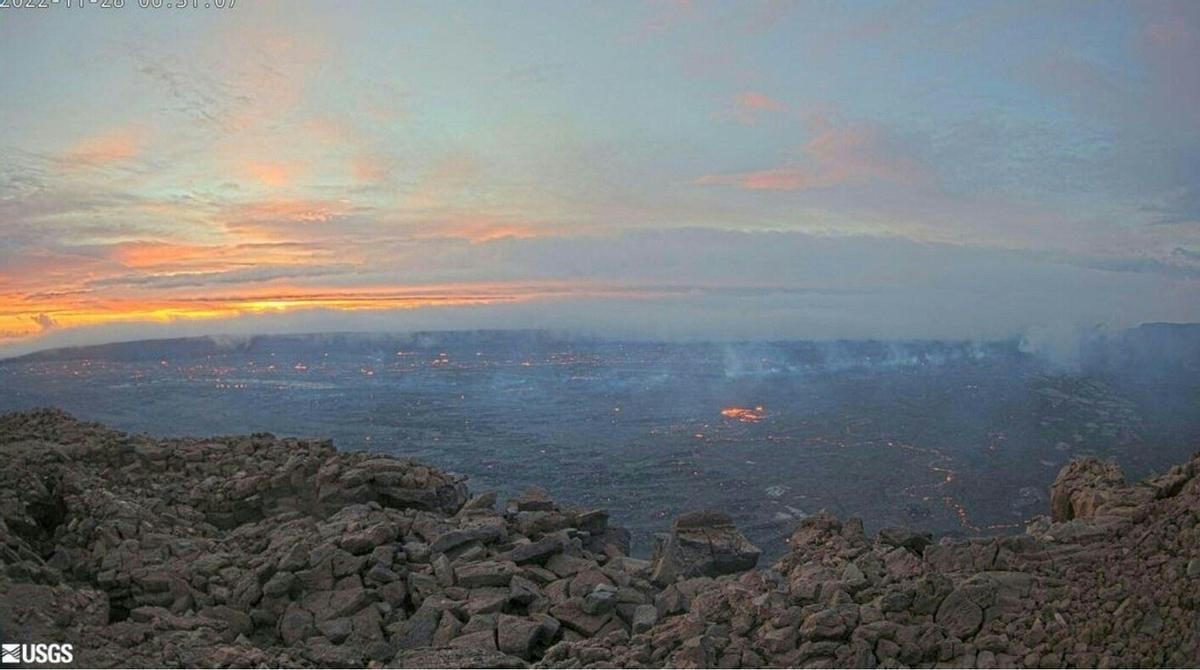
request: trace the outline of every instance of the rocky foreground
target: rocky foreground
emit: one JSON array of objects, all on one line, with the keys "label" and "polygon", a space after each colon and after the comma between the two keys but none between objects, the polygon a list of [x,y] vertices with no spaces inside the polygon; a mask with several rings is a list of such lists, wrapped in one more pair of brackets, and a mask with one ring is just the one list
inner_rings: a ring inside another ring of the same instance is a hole
[{"label": "rocky foreground", "polygon": [[0,417],[0,641],[72,643],[77,666],[671,667],[929,667],[1200,666],[1200,456],[1156,479],[1128,486],[1116,466],[1081,459],[1064,467],[1052,489],[1052,516],[1035,519],[1023,536],[934,542],[928,534],[890,528],[868,538],[860,521],[819,514],[803,520],[790,540],[790,552],[769,569],[755,569],[759,552],[718,512],[698,512],[678,518],[649,561],[626,557],[628,537],[599,510],[566,509],[534,490],[498,509],[495,494],[470,495],[462,479],[415,462],[363,453],[337,453],[329,441],[274,438],[270,435],[162,440],[126,435],[49,409]]}]

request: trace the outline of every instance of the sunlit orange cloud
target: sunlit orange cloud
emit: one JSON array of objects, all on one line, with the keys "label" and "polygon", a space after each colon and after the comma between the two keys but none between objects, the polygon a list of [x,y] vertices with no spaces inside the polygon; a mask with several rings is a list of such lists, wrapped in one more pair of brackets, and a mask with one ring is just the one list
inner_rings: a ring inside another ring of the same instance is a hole
[{"label": "sunlit orange cloud", "polygon": [[241,168],[244,173],[266,186],[276,188],[290,185],[298,175],[304,172],[306,168],[304,163],[291,161],[246,161]]},{"label": "sunlit orange cloud", "polygon": [[211,256],[212,248],[203,246],[167,243],[161,242],[131,242],[114,245],[112,252],[114,259],[126,267],[137,269],[153,268],[182,263]]},{"label": "sunlit orange cloud", "polygon": [[60,328],[135,322],[159,323],[172,321],[232,318],[244,315],[289,311],[299,309],[328,309],[348,311],[372,309],[413,309],[422,307],[485,304],[499,302],[510,302],[520,297],[493,292],[443,294],[431,289],[427,291],[374,292],[366,291],[285,292],[275,291],[203,298],[117,298],[53,303],[27,302],[22,306],[14,296],[11,302],[21,311],[0,310],[0,333],[9,338],[28,337],[44,332],[38,317],[50,318]]},{"label": "sunlit orange cloud", "polygon": [[65,159],[69,167],[86,167],[101,166],[119,162],[132,158],[140,151],[140,141],[134,133],[118,133],[93,137],[82,140],[69,149],[65,155]]},{"label": "sunlit orange cloud", "polygon": [[773,190],[786,191],[820,189],[881,178],[909,183],[925,179],[925,170],[914,161],[896,153],[886,142],[878,128],[865,125],[846,128],[837,127],[824,118],[816,117],[809,124],[818,132],[802,149],[803,162],[779,167],[743,173],[708,175],[697,178],[696,183],[704,185],[731,185],[750,190]]},{"label": "sunlit orange cloud", "polygon": [[[15,292],[20,291],[20,295],[62,294],[79,290],[84,282],[95,277],[103,276],[114,269],[113,261],[98,254],[66,253],[49,250],[37,250],[15,257],[4,258],[5,272],[0,285]],[[12,297],[5,295],[5,289],[0,289],[0,312],[17,304]]]},{"label": "sunlit orange cloud", "polygon": [[300,242],[243,242],[220,245],[206,245],[151,241],[136,241],[101,247],[87,247],[78,253],[37,252],[9,260],[0,277],[0,312],[29,314],[57,311],[81,296],[96,301],[110,291],[160,287],[164,289],[186,285],[189,277],[200,282],[228,277],[231,282],[247,277],[244,281],[261,281],[261,277],[302,276],[334,263],[351,263],[356,259],[353,250],[337,247],[315,246]]},{"label": "sunlit orange cloud", "polygon": [[787,110],[785,105],[759,92],[753,91],[745,91],[735,96],[733,107],[733,118],[742,125],[754,125],[758,122],[760,114],[772,112],[782,112]]},{"label": "sunlit orange cloud", "polygon": [[57,301],[33,300],[21,295],[0,295],[5,307],[0,309],[0,340],[34,336],[46,330],[46,323],[61,328],[135,322],[161,323],[178,320],[217,319],[259,314],[318,309],[349,311],[413,309],[436,307],[482,305],[571,297],[607,296],[612,297],[656,297],[653,293],[623,287],[561,281],[540,283],[472,283],[346,289],[340,288],[277,287],[228,295],[151,298],[67,298]]},{"label": "sunlit orange cloud", "polygon": [[223,218],[230,221],[258,221],[315,222],[325,222],[349,212],[352,208],[348,202],[342,201],[295,199],[275,199],[233,206]]},{"label": "sunlit orange cloud", "polygon": [[786,107],[781,103],[761,93],[754,91],[745,91],[737,96],[737,103],[742,107],[749,109],[765,111],[783,111]]},{"label": "sunlit orange cloud", "polygon": [[112,252],[113,259],[129,269],[162,271],[201,270],[213,271],[235,267],[304,264],[328,254],[299,243],[253,243],[218,245],[201,245],[151,241],[139,241],[113,245]]},{"label": "sunlit orange cloud", "polygon": [[356,212],[359,208],[346,200],[274,199],[265,201],[238,204],[226,208],[214,216],[213,220],[223,227],[226,233],[238,236],[245,241],[276,243],[280,242],[311,241],[315,233],[328,224]]},{"label": "sunlit orange cloud", "polygon": [[390,162],[383,158],[371,155],[358,155],[351,159],[351,173],[356,181],[368,183],[377,182],[389,176],[392,170]]},{"label": "sunlit orange cloud", "polygon": [[486,218],[467,218],[442,222],[419,232],[417,238],[455,238],[464,239],[473,243],[480,243],[505,238],[529,238],[539,236],[543,232],[531,225]]}]

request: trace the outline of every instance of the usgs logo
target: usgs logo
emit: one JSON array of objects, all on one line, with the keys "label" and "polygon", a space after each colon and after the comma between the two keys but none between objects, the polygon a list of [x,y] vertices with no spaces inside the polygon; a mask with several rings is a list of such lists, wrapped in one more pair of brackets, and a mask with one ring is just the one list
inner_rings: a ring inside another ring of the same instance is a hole
[{"label": "usgs logo", "polygon": [[73,648],[71,644],[48,644],[44,643],[28,644],[13,644],[5,643],[0,646],[0,662],[7,664],[23,663],[28,664],[64,664],[73,662]]}]

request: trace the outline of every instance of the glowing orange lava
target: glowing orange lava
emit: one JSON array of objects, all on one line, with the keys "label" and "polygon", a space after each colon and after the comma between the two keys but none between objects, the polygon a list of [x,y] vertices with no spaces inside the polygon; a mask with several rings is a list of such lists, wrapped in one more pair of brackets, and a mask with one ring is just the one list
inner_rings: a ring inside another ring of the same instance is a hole
[{"label": "glowing orange lava", "polygon": [[721,410],[721,415],[727,418],[736,420],[740,422],[749,423],[758,422],[765,417],[764,407],[760,405],[753,408],[733,407],[726,407]]}]

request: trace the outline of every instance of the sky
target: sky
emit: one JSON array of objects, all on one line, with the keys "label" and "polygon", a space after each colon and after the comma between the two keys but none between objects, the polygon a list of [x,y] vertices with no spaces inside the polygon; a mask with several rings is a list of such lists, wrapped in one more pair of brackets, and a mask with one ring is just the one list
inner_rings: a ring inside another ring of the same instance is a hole
[{"label": "sky", "polygon": [[55,346],[180,335],[460,328],[541,328],[612,337],[708,339],[807,338],[985,338],[1200,318],[1200,7],[1194,2],[390,2],[320,3],[236,0],[232,8],[145,9],[130,0],[121,8],[0,9],[0,356]]}]

